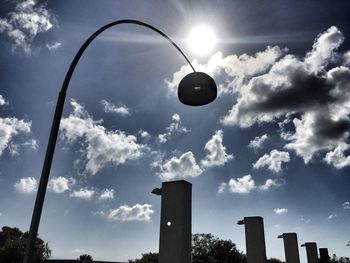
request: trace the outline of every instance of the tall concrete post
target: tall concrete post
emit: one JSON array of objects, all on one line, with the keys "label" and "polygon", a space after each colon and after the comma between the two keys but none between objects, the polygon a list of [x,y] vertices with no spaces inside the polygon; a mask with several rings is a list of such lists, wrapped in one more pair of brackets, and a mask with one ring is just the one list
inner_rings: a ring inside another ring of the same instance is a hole
[{"label": "tall concrete post", "polygon": [[266,253],[265,238],[264,233],[263,218],[259,216],[255,216],[253,217],[244,217],[244,219],[237,222],[237,224],[241,225],[245,225],[246,249],[247,259],[247,263],[266,263],[267,261]]},{"label": "tall concrete post", "polygon": [[329,255],[328,250],[327,248],[319,248],[320,258],[319,263],[330,263],[330,259]]},{"label": "tall concrete post", "polygon": [[183,180],[178,181],[164,182],[161,189],[157,188],[152,191],[153,194],[161,195],[161,211],[160,230],[159,253],[159,263],[191,263],[191,225],[192,217],[191,219],[192,206],[191,208],[192,200],[192,184]]},{"label": "tall concrete post", "polygon": [[284,233],[281,235],[277,237],[279,238],[283,238],[284,243],[285,255],[286,263],[300,263],[299,253],[298,248],[297,234],[295,233]]},{"label": "tall concrete post", "polygon": [[306,243],[301,245],[301,246],[306,248],[307,258],[308,263],[319,263],[317,247],[317,244],[314,242],[308,242]]}]

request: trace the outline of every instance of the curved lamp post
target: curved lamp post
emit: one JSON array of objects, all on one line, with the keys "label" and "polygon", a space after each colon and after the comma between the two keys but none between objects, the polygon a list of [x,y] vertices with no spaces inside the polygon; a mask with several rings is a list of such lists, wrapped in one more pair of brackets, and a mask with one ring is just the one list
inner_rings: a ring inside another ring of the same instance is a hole
[{"label": "curved lamp post", "polygon": [[205,73],[200,72],[196,72],[193,66],[179,47],[165,34],[153,26],[137,20],[117,20],[102,27],[92,34],[83,44],[75,56],[69,68],[64,80],[57,102],[49,139],[37,194],[31,222],[28,240],[23,263],[30,263],[33,259],[33,252],[38,230],[46,191],[54,152],[61,118],[65,100],[66,94],[70,80],[78,62],[84,52],[91,42],[100,34],[109,28],[119,24],[134,24],[146,27],[158,33],[169,41],[181,54],[186,60],[193,70],[193,72],[184,77],[181,81],[178,88],[178,95],[179,99],[183,104],[191,106],[198,106],[207,104],[215,100],[217,93],[216,85],[213,79]]}]

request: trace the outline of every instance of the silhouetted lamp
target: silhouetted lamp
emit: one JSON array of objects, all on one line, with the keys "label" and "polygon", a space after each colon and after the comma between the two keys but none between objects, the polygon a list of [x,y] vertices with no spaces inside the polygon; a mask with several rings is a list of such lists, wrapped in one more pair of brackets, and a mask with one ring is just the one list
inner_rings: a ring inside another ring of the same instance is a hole
[{"label": "silhouetted lamp", "polygon": [[[51,129],[44,162],[41,175],[31,222],[25,254],[23,262],[28,263],[32,262],[33,258],[33,252],[38,230],[49,177],[52,162],[56,143],[67,90],[74,71],[80,59],[84,52],[93,40],[100,34],[111,27],[121,24],[133,24],[142,26],[150,29],[156,32],[168,40],[182,55],[191,67],[194,72],[187,75],[179,84],[178,95],[181,102],[186,105],[195,106],[205,105],[213,101],[216,97],[217,91],[215,82],[211,77],[204,73],[200,72],[196,72],[193,66],[186,56],[182,51],[168,36],[158,29],[146,23],[136,20],[126,19],[128,20],[118,20],[105,25],[100,28],[96,31],[85,41],[76,54],[68,70],[62,85],[62,87],[57,100],[54,117],[52,123]],[[152,193],[157,194],[161,194],[160,188]]]},{"label": "silhouetted lamp", "polygon": [[239,225],[244,225],[245,224],[244,220],[240,220],[236,223]]},{"label": "silhouetted lamp", "polygon": [[208,75],[202,72],[194,72],[187,75],[183,78],[179,84],[178,91],[178,97],[181,102],[186,105],[193,106],[199,106],[208,104],[215,100],[217,93],[217,89],[215,81]]},{"label": "silhouetted lamp", "polygon": [[154,188],[151,193],[157,195],[161,195],[162,191],[162,188]]}]

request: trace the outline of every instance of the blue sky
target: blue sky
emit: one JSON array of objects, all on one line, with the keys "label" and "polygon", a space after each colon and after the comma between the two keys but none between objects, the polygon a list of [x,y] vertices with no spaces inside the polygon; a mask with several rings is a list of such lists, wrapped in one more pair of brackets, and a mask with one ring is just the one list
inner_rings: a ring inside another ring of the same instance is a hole
[{"label": "blue sky", "polygon": [[[193,233],[210,233],[235,242],[240,250],[245,250],[244,229],[235,223],[245,216],[259,215],[264,217],[267,252],[268,257],[284,259],[283,242],[276,236],[284,232],[297,232],[299,243],[314,241],[321,247],[328,247],[331,254],[349,256],[350,224],[349,132],[350,94],[350,30],[346,13],[350,6],[346,1],[308,1],[302,4],[291,1],[97,1],[27,1],[2,1],[0,8],[0,225],[16,226],[23,230],[28,229],[57,96],[68,67],[75,53],[86,38],[100,26],[118,19],[139,19],[164,31],[183,49],[197,70],[209,73],[218,83],[219,96],[212,104],[195,108],[182,105],[177,99],[176,88],[180,79],[191,70],[181,55],[164,39],[150,30],[132,25],[121,25],[102,34],[89,48],[81,59],[70,83],[39,231],[40,236],[50,244],[54,258],[74,258],[85,252],[100,260],[125,260],[138,257],[145,252],[158,250],[160,198],[149,192],[166,180],[186,179],[193,184]],[[217,37],[217,43],[211,53],[202,56],[195,54],[186,41],[192,27],[203,24],[211,27]],[[300,256],[305,263],[305,251],[301,247]]]}]

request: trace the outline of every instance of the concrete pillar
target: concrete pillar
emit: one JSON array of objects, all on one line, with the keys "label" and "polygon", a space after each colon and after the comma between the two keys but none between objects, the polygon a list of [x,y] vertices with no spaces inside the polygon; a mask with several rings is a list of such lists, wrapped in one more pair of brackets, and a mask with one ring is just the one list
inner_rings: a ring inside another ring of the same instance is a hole
[{"label": "concrete pillar", "polygon": [[301,246],[306,248],[307,258],[308,263],[319,263],[317,248],[317,246],[315,242],[308,242],[306,243],[301,245]]},{"label": "concrete pillar", "polygon": [[266,253],[265,238],[264,233],[263,218],[259,216],[252,217],[244,217],[244,219],[237,222],[240,225],[245,225],[246,249],[247,259],[247,263],[266,263],[267,261]]},{"label": "concrete pillar", "polygon": [[295,233],[284,233],[281,235],[277,237],[279,238],[283,238],[284,243],[285,257],[286,263],[300,263],[299,253],[298,248],[297,234]]},{"label": "concrete pillar", "polygon": [[327,248],[319,248],[320,258],[319,262],[322,263],[330,263],[330,259],[329,255],[328,250]]},{"label": "concrete pillar", "polygon": [[192,196],[192,184],[183,180],[178,181],[164,182],[161,189],[156,188],[151,192],[155,194],[161,195],[161,210],[160,231],[159,254],[159,263],[191,263],[191,236],[192,232],[191,228]]}]

